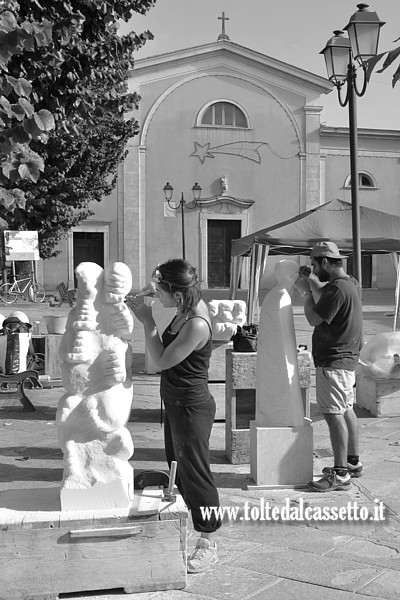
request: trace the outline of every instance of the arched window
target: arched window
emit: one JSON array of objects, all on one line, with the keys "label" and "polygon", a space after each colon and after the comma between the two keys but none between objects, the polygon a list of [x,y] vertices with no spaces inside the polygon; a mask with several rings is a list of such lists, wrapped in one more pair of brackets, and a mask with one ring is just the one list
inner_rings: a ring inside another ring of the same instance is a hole
[{"label": "arched window", "polygon": [[373,182],[369,175],[368,175],[365,173],[359,173],[359,183],[360,187],[374,187]]},{"label": "arched window", "polygon": [[231,102],[223,101],[218,101],[208,106],[201,116],[200,125],[220,127],[225,127],[248,128],[248,121],[244,112],[237,106]]},{"label": "arched window", "polygon": [[[358,183],[360,188],[376,188],[377,186],[376,182],[372,176],[372,175],[368,173],[363,171],[359,171],[358,176]],[[351,176],[347,176],[349,177],[346,179],[344,187],[351,187]]]}]

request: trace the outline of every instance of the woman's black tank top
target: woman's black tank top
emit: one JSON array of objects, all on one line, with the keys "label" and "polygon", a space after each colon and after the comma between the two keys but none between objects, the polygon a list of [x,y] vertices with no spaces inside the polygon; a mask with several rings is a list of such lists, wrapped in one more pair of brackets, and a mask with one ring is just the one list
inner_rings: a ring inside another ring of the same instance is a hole
[{"label": "woman's black tank top", "polygon": [[[211,328],[209,322],[203,317],[197,315],[188,319],[201,318],[206,321],[210,329],[210,333],[209,338],[203,347],[194,351],[182,361],[178,364],[161,372],[161,382],[160,389],[162,398],[166,403],[177,404],[190,404],[209,399],[211,395],[208,389],[208,372],[209,364],[212,348],[212,341]],[[170,331],[171,323],[162,334],[162,341],[165,348],[179,335],[179,331],[175,333]]]}]

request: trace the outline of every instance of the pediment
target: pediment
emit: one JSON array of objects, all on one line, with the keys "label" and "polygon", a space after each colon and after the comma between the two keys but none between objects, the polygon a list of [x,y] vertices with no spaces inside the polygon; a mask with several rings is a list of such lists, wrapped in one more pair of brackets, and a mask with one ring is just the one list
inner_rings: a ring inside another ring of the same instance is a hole
[{"label": "pediment", "polygon": [[249,209],[255,202],[256,200],[236,198],[227,194],[225,195],[220,195],[209,198],[202,198],[197,201],[197,205],[202,209],[206,209],[210,212],[227,213],[242,212]]},{"label": "pediment", "polygon": [[221,70],[221,65],[227,68],[230,66],[235,69],[244,68],[246,73],[251,69],[263,74],[267,73],[278,81],[283,80],[287,86],[288,81],[292,81],[294,85],[300,85],[301,89],[308,88],[315,90],[320,94],[332,91],[333,86],[327,79],[315,74],[233,42],[225,39],[195,47],[183,49],[135,60],[135,67],[129,75],[134,79],[138,77],[143,77],[146,72],[161,74],[164,78],[167,73],[171,75],[182,75],[189,67],[191,74],[197,69],[202,71],[206,68],[211,69],[218,66]]}]

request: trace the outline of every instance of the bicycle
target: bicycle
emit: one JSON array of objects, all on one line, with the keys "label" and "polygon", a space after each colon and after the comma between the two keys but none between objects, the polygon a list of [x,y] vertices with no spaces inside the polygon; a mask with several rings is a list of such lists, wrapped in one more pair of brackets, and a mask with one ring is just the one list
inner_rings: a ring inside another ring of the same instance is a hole
[{"label": "bicycle", "polygon": [[26,291],[31,302],[39,303],[44,301],[45,297],[45,290],[42,284],[34,282],[33,273],[29,273],[20,277],[21,278],[14,277],[14,281],[11,283],[5,283],[0,286],[0,298],[5,304],[10,304],[16,301],[18,297],[25,297]]}]

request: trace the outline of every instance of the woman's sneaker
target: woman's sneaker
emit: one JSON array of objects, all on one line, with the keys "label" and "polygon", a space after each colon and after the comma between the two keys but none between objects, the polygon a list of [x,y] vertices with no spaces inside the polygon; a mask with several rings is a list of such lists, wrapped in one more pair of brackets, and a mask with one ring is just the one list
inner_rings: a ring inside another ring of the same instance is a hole
[{"label": "woman's sneaker", "polygon": [[[355,465],[351,465],[350,463],[347,463],[348,472],[351,478],[358,478],[362,476],[363,474],[363,466],[361,462],[359,462]],[[322,474],[327,475],[331,471],[332,467],[326,467],[322,469]]]},{"label": "woman's sneaker", "polygon": [[194,550],[187,559],[187,573],[199,573],[205,571],[213,565],[218,562],[217,548],[216,543],[212,546],[207,538],[200,538],[197,542]]}]

